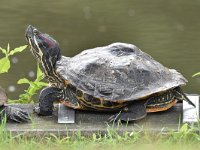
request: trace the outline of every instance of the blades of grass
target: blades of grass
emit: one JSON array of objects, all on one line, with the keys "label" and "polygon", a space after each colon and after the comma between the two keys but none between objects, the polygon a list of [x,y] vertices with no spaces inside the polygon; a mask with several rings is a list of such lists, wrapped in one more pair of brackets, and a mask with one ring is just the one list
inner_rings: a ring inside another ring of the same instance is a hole
[{"label": "blades of grass", "polygon": [[185,123],[185,125],[184,123],[180,129],[180,132],[185,133],[187,132],[189,128],[187,123]]}]

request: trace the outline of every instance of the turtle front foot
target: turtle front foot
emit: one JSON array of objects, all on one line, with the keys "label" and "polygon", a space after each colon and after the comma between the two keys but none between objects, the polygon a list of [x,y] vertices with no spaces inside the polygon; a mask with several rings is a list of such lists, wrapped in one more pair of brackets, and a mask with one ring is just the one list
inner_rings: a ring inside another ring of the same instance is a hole
[{"label": "turtle front foot", "polygon": [[40,93],[39,100],[39,106],[38,106],[34,108],[34,112],[40,116],[48,116],[52,115],[54,106],[53,107],[53,102],[59,100],[61,100],[63,97],[63,93],[62,89],[54,87],[48,87],[44,88]]},{"label": "turtle front foot", "polygon": [[37,115],[42,116],[51,116],[53,112],[53,110],[44,110],[42,109],[38,106],[33,109],[33,110]]},{"label": "turtle front foot", "polygon": [[27,122],[31,120],[30,119],[28,112],[25,111],[19,108],[14,107],[10,106],[4,106],[3,110],[2,111],[2,115],[5,115],[1,117],[3,118],[5,116],[7,120],[9,120],[19,123]]}]

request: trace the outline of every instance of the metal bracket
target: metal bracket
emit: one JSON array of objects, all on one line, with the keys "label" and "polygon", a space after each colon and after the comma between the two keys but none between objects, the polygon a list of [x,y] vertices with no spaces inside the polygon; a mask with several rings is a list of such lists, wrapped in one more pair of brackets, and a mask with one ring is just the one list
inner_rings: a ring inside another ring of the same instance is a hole
[{"label": "metal bracket", "polygon": [[198,122],[199,118],[199,95],[193,94],[191,95],[187,95],[188,98],[195,104],[196,108],[195,108],[191,105],[189,104],[185,101],[183,101],[183,123],[189,123]]},{"label": "metal bracket", "polygon": [[58,123],[75,123],[75,110],[67,107],[60,103],[59,102],[58,111]]}]

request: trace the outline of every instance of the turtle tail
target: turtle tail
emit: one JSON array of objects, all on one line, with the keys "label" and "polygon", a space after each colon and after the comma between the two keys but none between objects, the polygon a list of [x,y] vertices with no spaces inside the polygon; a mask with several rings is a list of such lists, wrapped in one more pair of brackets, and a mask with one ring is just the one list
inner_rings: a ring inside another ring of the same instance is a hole
[{"label": "turtle tail", "polygon": [[178,87],[174,89],[175,94],[175,98],[178,100],[183,101],[184,100],[194,107],[196,107],[194,103],[187,97],[180,87]]}]

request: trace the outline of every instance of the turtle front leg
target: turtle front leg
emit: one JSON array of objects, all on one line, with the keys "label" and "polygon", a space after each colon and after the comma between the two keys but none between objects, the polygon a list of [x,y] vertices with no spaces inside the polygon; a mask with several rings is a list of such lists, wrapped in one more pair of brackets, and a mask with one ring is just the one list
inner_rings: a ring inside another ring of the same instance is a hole
[{"label": "turtle front leg", "polygon": [[48,88],[44,88],[40,93],[39,98],[39,107],[35,107],[34,109],[34,113],[35,112],[39,115],[43,116],[47,116],[52,115],[53,111],[53,104],[54,102],[62,99],[63,97],[63,90],[59,88],[53,87],[46,87]]}]

